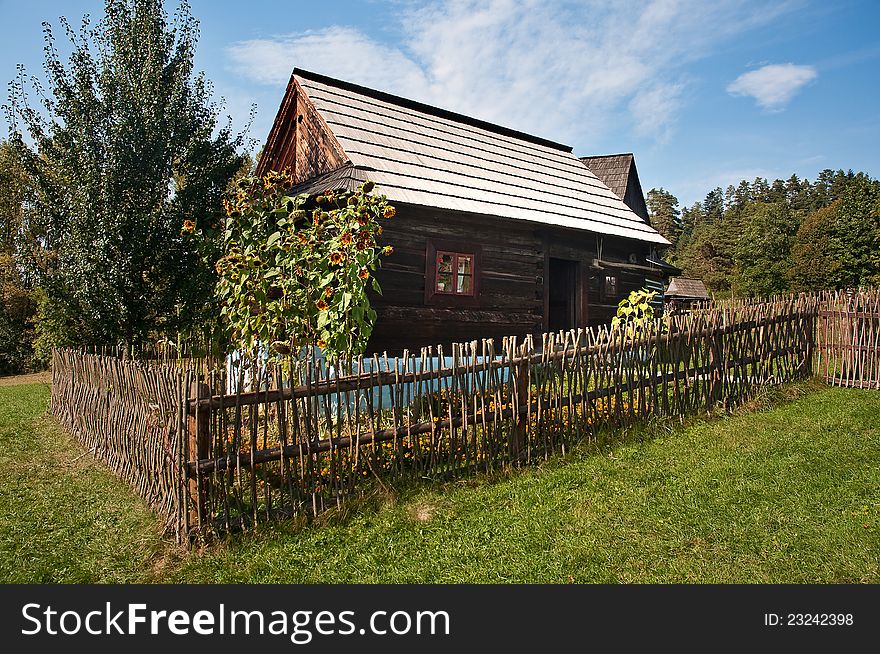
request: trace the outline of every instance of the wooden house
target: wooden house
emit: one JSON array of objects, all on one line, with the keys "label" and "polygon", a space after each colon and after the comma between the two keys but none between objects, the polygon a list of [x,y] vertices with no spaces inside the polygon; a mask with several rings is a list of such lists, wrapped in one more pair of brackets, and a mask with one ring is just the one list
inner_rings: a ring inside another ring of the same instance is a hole
[{"label": "wooden house", "polygon": [[384,241],[395,248],[376,275],[385,293],[371,298],[378,316],[368,350],[393,352],[432,344],[560,330],[608,322],[621,298],[643,285],[654,267],[647,260],[668,242],[642,217],[634,212],[564,145],[445,110],[295,68],[258,165],[258,173],[291,168],[299,192],[317,193],[329,188],[354,189],[369,178],[397,209],[397,217],[385,224]]}]

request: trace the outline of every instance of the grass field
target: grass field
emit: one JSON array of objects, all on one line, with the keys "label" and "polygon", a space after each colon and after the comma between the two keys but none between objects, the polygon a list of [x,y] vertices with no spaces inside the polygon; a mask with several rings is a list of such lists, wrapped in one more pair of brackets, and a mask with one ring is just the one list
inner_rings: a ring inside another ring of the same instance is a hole
[{"label": "grass field", "polygon": [[396,489],[396,498],[379,497],[342,515],[329,515],[312,525],[278,524],[255,534],[238,535],[201,552],[183,552],[159,538],[157,522],[138,498],[44,415],[49,390],[43,383],[0,387],[0,582],[264,582],[619,583],[801,583],[880,582],[880,392],[832,389],[811,382],[775,392],[752,404],[756,411],[696,420],[685,426],[655,423],[643,429],[608,434],[544,465],[490,478]]}]

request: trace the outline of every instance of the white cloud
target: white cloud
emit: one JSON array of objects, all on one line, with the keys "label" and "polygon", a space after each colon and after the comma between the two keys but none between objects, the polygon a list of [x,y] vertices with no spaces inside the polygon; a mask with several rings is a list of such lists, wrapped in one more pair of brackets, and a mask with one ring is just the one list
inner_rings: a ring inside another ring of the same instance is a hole
[{"label": "white cloud", "polygon": [[753,97],[759,106],[770,111],[781,111],[801,88],[815,79],[818,73],[814,67],[810,66],[787,63],[766,65],[759,69],[742,74],[727,86],[727,90],[731,95]]},{"label": "white cloud", "polygon": [[401,32],[397,45],[385,45],[356,28],[335,26],[322,30],[240,42],[228,48],[234,70],[254,81],[277,86],[285,85],[294,66],[408,97],[563,142],[594,143],[612,127],[663,140],[673,129],[686,85],[684,65],[709,53],[727,38],[772,21],[793,7],[792,2],[774,0],[757,11],[744,0],[705,3],[701,0],[653,0],[638,4],[588,0],[562,3],[552,0],[443,0],[439,2],[389,3]]},{"label": "white cloud", "polygon": [[654,134],[655,138],[662,141],[668,137],[670,126],[674,120],[674,116],[682,104],[680,96],[684,87],[680,84],[667,83],[649,87],[636,93],[629,104],[629,110],[635,122],[635,132],[642,136]]},{"label": "white cloud", "polygon": [[399,50],[378,43],[353,28],[333,26],[319,31],[291,34],[269,39],[261,39],[238,42],[227,48],[235,71],[259,83],[278,86],[287,84],[294,66],[380,89],[387,87],[390,80],[395,80],[397,86],[419,92],[424,83],[424,76],[420,67]]}]

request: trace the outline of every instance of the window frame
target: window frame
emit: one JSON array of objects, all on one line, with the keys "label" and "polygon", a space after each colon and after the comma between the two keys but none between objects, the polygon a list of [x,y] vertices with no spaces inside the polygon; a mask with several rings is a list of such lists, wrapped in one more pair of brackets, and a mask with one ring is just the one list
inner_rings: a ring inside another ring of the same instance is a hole
[{"label": "window frame", "polygon": [[[426,248],[425,293],[425,304],[452,307],[467,307],[472,308],[480,306],[482,266],[482,248],[477,244],[461,242],[427,239]],[[437,259],[438,253],[455,255],[453,270],[453,281],[457,282],[458,275],[456,263],[458,255],[471,257],[472,266],[471,275],[471,290],[469,294],[441,291],[437,291]]]},{"label": "window frame", "polygon": [[[620,288],[620,276],[618,273],[609,271],[604,271],[604,277],[602,280],[602,295],[604,300],[615,300],[616,302],[619,296]],[[609,294],[609,289],[608,278],[613,278],[614,280],[613,286],[614,292]]]},{"label": "window frame", "polygon": [[[473,297],[475,290],[473,281],[475,269],[474,266],[474,254],[468,253],[442,250],[438,249],[435,256],[435,267],[439,264],[438,259],[443,256],[447,256],[452,257],[451,268],[450,272],[453,289],[448,291],[438,289],[439,283],[437,279],[440,274],[439,269],[435,269],[435,281],[433,293],[438,294],[465,297]],[[459,280],[465,277],[469,277],[471,281],[468,292],[461,292],[456,289]],[[461,273],[459,269],[459,264],[462,259],[470,260],[470,272],[465,274]]]}]

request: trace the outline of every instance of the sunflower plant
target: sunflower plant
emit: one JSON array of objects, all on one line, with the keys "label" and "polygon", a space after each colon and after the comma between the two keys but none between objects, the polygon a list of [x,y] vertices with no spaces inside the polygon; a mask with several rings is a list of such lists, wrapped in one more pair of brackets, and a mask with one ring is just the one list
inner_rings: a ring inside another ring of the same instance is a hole
[{"label": "sunflower plant", "polygon": [[216,264],[221,315],[235,344],[248,352],[267,345],[275,358],[300,353],[305,346],[319,346],[331,361],[348,360],[364,351],[377,315],[369,302],[368,287],[381,294],[381,288],[372,273],[381,265],[381,257],[392,253],[391,246],[379,244],[383,220],[394,218],[395,210],[383,195],[372,195],[373,183],[367,182],[354,191],[328,189],[317,195],[289,195],[286,190],[294,184],[289,171],[240,180],[237,191],[224,201],[223,254]]},{"label": "sunflower plant", "polygon": [[612,332],[618,332],[622,331],[628,339],[634,339],[648,333],[654,322],[655,314],[652,303],[658,292],[645,289],[631,291],[628,297],[619,302],[616,314],[612,319]]}]

